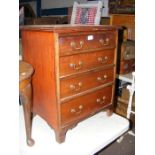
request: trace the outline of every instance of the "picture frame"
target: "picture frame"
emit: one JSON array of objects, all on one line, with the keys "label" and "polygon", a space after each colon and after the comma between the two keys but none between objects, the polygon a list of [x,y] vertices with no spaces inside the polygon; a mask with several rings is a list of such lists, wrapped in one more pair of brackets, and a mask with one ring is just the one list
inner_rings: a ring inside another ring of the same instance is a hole
[{"label": "picture frame", "polygon": [[94,25],[98,25],[100,24],[102,9],[102,2],[100,1],[96,1],[96,3],[80,3],[82,4],[75,2],[74,1],[73,8],[71,17],[71,21],[70,24],[79,24]]}]

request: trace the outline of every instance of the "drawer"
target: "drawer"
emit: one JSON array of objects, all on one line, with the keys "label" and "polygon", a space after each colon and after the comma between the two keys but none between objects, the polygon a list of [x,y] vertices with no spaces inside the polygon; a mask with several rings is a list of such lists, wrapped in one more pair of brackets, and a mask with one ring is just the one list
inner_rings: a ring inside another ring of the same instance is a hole
[{"label": "drawer", "polygon": [[109,86],[92,93],[90,93],[88,94],[71,100],[71,101],[64,103],[61,104],[61,124],[64,125],[68,123],[70,123],[76,121],[96,112],[102,109],[106,106],[111,103],[112,91],[112,86]]},{"label": "drawer", "polygon": [[99,70],[91,72],[85,73],[86,74],[81,74],[77,77],[78,76],[74,77],[64,78],[60,80],[60,96],[61,98],[77,94],[78,93],[80,93],[89,89],[94,88],[98,86],[102,85],[106,83],[112,82],[114,77],[114,68],[110,68],[110,69]]},{"label": "drawer", "polygon": [[119,73],[122,74],[126,74],[134,71],[135,69],[135,59],[130,59],[132,60],[128,60],[122,61],[120,63],[120,68]]},{"label": "drawer", "polygon": [[114,32],[104,32],[106,33],[91,34],[93,33],[82,35],[84,34],[79,35],[65,36],[60,36],[59,39],[59,45],[60,55],[66,55],[75,53],[87,50],[91,50],[95,49],[106,48],[115,47],[116,45],[115,36]]},{"label": "drawer", "polygon": [[134,41],[125,41],[127,42],[123,42],[121,48],[121,60],[126,60],[135,59],[135,45]]},{"label": "drawer", "polygon": [[105,50],[103,51],[95,52],[91,52],[82,54],[74,55],[70,56],[60,57],[60,76],[64,76],[67,75],[81,72],[91,70],[89,69],[93,69],[97,67],[101,67],[105,65],[114,64],[114,50]]}]

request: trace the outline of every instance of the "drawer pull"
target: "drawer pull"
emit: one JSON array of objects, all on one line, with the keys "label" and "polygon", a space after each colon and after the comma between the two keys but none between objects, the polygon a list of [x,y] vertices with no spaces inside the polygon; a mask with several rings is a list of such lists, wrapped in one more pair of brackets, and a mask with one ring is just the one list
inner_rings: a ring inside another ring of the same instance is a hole
[{"label": "drawer pull", "polygon": [[101,82],[105,82],[107,78],[107,75],[105,74],[102,79],[102,77],[97,77],[97,81]]},{"label": "drawer pull", "polygon": [[70,63],[69,66],[74,69],[77,70],[81,69],[83,64],[82,61],[79,61],[78,64]]},{"label": "drawer pull", "polygon": [[104,104],[105,102],[106,96],[101,97],[103,98],[98,98],[97,97],[96,102],[100,104]]},{"label": "drawer pull", "polygon": [[104,39],[106,40],[100,39],[99,42],[100,42],[102,46],[106,46],[109,45],[109,38]]},{"label": "drawer pull", "polygon": [[70,110],[70,112],[76,114],[80,114],[82,112],[83,106],[84,105],[79,105],[78,110],[77,110],[74,108]]},{"label": "drawer pull", "polygon": [[70,89],[73,91],[79,91],[80,90],[82,86],[82,82],[80,82],[76,85],[71,84],[70,86]]},{"label": "drawer pull", "polygon": [[79,42],[79,45],[81,46],[77,47],[76,43],[72,41],[70,44],[71,47],[76,50],[82,49],[82,48],[84,44],[84,42],[82,41]]},{"label": "drawer pull", "polygon": [[104,58],[100,57],[96,58],[98,59],[98,62],[102,63],[106,63],[108,61],[108,57],[106,55]]}]

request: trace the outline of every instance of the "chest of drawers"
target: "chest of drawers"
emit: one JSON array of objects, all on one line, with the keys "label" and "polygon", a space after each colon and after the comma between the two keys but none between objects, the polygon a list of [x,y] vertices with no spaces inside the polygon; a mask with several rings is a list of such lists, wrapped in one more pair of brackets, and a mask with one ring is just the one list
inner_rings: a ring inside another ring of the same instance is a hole
[{"label": "chest of drawers", "polygon": [[40,116],[54,129],[57,141],[60,143],[64,141],[67,130],[74,127],[79,122],[93,115],[102,110],[107,109],[107,111],[112,110],[112,106],[115,86],[116,62],[117,40],[117,28],[113,26],[85,26],[57,25],[50,26],[46,25],[42,26],[27,26],[21,27],[22,37],[23,59],[31,64],[34,68],[35,72],[32,80],[33,90],[33,112]]}]

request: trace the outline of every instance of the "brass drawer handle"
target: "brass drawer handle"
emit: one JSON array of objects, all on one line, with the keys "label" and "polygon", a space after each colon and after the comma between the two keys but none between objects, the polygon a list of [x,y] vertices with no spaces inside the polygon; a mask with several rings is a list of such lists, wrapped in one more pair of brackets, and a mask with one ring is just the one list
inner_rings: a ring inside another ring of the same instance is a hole
[{"label": "brass drawer handle", "polygon": [[76,50],[82,49],[82,48],[84,44],[84,42],[82,41],[79,42],[79,46],[80,45],[78,48],[75,42],[73,40],[70,44],[71,47]]},{"label": "brass drawer handle", "polygon": [[77,110],[74,108],[70,110],[71,113],[76,114],[80,114],[81,113],[83,109],[83,105],[79,105],[78,109]]},{"label": "brass drawer handle", "polygon": [[98,62],[102,63],[106,63],[108,61],[108,57],[106,56],[104,57],[99,57],[97,58]]},{"label": "brass drawer handle", "polygon": [[97,81],[101,82],[105,82],[106,81],[108,76],[105,74],[102,79],[102,77],[97,77]]},{"label": "brass drawer handle", "polygon": [[101,97],[103,98],[98,98],[97,97],[96,102],[100,104],[104,104],[105,102],[106,96]]},{"label": "brass drawer handle", "polygon": [[76,70],[80,70],[82,68],[83,62],[81,61],[79,61],[78,64],[70,63],[69,66],[74,69]]},{"label": "brass drawer handle", "polygon": [[109,38],[104,39],[106,40],[100,39],[99,42],[100,42],[102,46],[106,46],[109,45]]},{"label": "brass drawer handle", "polygon": [[80,82],[76,85],[71,84],[70,86],[70,89],[73,91],[79,91],[80,90],[82,86],[82,82]]}]

